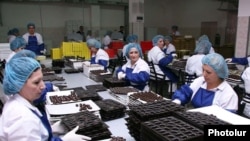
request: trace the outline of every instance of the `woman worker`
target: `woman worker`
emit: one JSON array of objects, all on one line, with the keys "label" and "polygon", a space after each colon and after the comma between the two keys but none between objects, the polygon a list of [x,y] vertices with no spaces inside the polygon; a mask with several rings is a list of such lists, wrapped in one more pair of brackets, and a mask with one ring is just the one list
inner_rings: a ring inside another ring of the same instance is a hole
[{"label": "woman worker", "polygon": [[24,40],[25,38],[26,43],[26,47],[25,49],[33,51],[36,55],[41,55],[45,53],[44,46],[43,38],[42,38],[41,34],[40,34],[36,32],[35,31],[35,25],[34,23],[30,23],[27,25],[28,31],[28,32],[23,35]]},{"label": "woman worker", "polygon": [[129,58],[126,64],[125,64],[120,68],[117,71],[118,80],[119,79],[125,79],[129,84],[130,85],[142,91],[149,91],[148,83],[150,76],[150,69],[147,63],[142,58],[142,53],[140,45],[137,43],[129,43],[126,49],[126,57]]},{"label": "woman worker", "polygon": [[167,69],[167,65],[173,61],[173,57],[174,57],[178,56],[174,53],[171,54],[166,56],[164,52],[163,53],[164,41],[164,37],[161,35],[155,35],[157,36],[153,37],[152,42],[154,47],[150,50],[149,49],[148,56],[148,60],[149,62],[153,62],[155,69],[156,73],[163,74],[167,77],[165,77],[166,80],[170,80],[173,83],[171,87],[170,86],[168,91],[171,93],[176,90],[177,86],[178,78],[168,67]]},{"label": "woman worker", "polygon": [[19,57],[15,58],[15,56],[6,64],[3,85],[3,89],[5,94],[10,96],[8,101],[5,103],[4,108],[2,114],[0,118],[0,140],[3,141],[65,141],[91,139],[85,136],[75,134],[79,127],[78,126],[74,129],[61,138],[53,136],[52,132],[62,126],[58,124],[50,126],[45,110],[40,110],[33,105],[33,101],[40,97],[41,94],[45,87],[42,77],[43,77],[40,64],[34,59],[30,57]]},{"label": "woman worker", "polygon": [[238,97],[236,93],[233,89],[228,83],[228,82],[224,79],[228,77],[228,68],[226,63],[223,57],[219,54],[215,53],[210,53],[212,54],[208,54],[202,58],[203,70],[203,76],[197,78],[189,85],[183,85],[180,89],[175,91],[174,95],[172,97],[173,102],[183,105],[187,104],[190,100],[192,105],[195,108],[203,107],[212,105],[216,105],[222,108],[231,112],[236,113],[238,109]]},{"label": "woman worker", "polygon": [[164,51],[166,55],[168,55],[172,53],[176,53],[176,49],[174,45],[172,43],[172,37],[170,36],[165,36],[164,40],[165,46],[164,44],[163,51]]},{"label": "woman worker", "polygon": [[10,44],[10,48],[12,51],[10,55],[9,53],[8,59],[7,57],[6,62],[7,62],[18,52],[25,48],[26,43],[24,39],[21,37],[16,37]]},{"label": "woman worker", "polygon": [[101,43],[95,39],[91,39],[87,40],[87,45],[91,51],[92,56],[91,59],[91,64],[98,64],[104,66],[104,68],[106,71],[109,64],[109,56],[106,51],[105,52],[102,48],[101,50]]}]

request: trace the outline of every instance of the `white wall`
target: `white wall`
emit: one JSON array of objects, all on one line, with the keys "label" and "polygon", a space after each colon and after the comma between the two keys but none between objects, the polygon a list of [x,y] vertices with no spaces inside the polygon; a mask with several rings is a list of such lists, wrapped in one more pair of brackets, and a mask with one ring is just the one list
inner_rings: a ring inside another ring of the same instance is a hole
[{"label": "white wall", "polygon": [[[78,5],[66,3],[42,4],[32,3],[32,4],[21,2],[14,3],[2,2],[0,6],[2,21],[3,25],[0,29],[0,42],[5,42],[5,40],[8,29],[15,27],[19,28],[22,33],[26,32],[26,26],[29,21],[33,21],[36,25],[37,31],[42,33],[45,40],[52,40],[53,47],[61,46],[59,45],[63,40],[66,33],[65,25],[66,21],[75,20],[82,21],[86,31],[91,28],[91,17],[90,5],[84,5],[80,3]],[[221,35],[223,37],[226,24],[227,13],[216,9],[219,8],[220,2],[213,0],[144,0],[144,25],[145,31],[155,31],[153,32],[147,32],[147,34],[157,33],[158,34],[168,34],[172,25],[178,25],[180,30],[183,35],[190,34],[197,38],[200,34],[201,22],[206,21],[217,21],[219,26],[218,31]],[[104,33],[105,30],[113,30],[118,29],[120,25],[124,25],[125,21],[124,20],[125,11],[123,6],[113,6],[101,5],[100,8],[100,27],[96,27],[102,31],[99,33]],[[151,37],[154,35],[145,35],[145,37]]]}]

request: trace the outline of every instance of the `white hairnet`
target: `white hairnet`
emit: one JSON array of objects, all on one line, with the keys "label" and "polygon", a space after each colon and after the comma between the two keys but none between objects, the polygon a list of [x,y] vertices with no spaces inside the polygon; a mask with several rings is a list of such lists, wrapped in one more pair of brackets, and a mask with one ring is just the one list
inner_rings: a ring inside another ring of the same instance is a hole
[{"label": "white hairnet", "polygon": [[20,58],[15,58],[10,60],[6,65],[5,68],[5,72],[4,76],[3,85],[4,93],[7,95],[15,94],[19,92],[21,92],[20,91],[25,83],[30,76],[36,69],[40,68],[40,65],[37,60],[34,59],[29,57],[18,57]]},{"label": "white hairnet", "polygon": [[23,47],[23,49],[26,45],[26,40],[25,42],[24,38],[20,37],[16,37],[10,44],[10,48],[13,52],[14,51],[19,48]]},{"label": "white hairnet", "polygon": [[152,40],[153,46],[156,46],[158,41],[161,39],[164,39],[164,36],[160,35],[155,35],[157,36],[154,36]]},{"label": "white hairnet", "polygon": [[194,52],[196,53],[207,54],[208,54],[211,48],[212,44],[207,40],[203,40],[198,43],[197,44]]},{"label": "white hairnet", "polygon": [[137,43],[129,43],[126,49],[126,57],[129,58],[129,53],[131,49],[132,48],[136,48],[138,50],[139,54],[139,55],[142,59],[143,54],[142,53],[141,46]]},{"label": "white hairnet", "polygon": [[208,54],[202,58],[202,64],[204,64],[208,65],[213,68],[213,69],[217,74],[220,78],[224,79],[228,77],[228,73],[229,73],[227,64],[226,63],[224,57],[217,53],[211,53],[209,54]]},{"label": "white hairnet", "polygon": [[101,43],[95,39],[91,38],[92,39],[88,39],[87,42],[87,46],[90,47],[101,48]]}]

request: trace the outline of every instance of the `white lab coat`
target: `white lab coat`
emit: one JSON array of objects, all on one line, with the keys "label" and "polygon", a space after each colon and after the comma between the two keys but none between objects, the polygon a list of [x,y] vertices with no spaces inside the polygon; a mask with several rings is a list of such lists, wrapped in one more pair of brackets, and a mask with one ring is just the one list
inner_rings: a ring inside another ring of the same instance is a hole
[{"label": "white lab coat", "polygon": [[[214,99],[213,100],[212,105],[216,105],[223,108],[224,109],[238,110],[238,97],[234,90],[233,89],[228,83],[229,82],[223,81],[219,86],[213,89],[213,91],[215,91]],[[200,88],[206,89],[207,88],[207,84],[203,76],[201,76],[194,80],[190,85],[191,90],[192,88],[193,94],[191,100],[195,95],[196,93],[199,89]]]},{"label": "white lab coat", "polygon": [[172,52],[176,52],[176,50],[175,46],[171,43],[170,42],[168,46],[166,46],[165,44],[164,49],[166,48],[166,52],[164,53],[169,54]]},{"label": "white lab coat", "polygon": [[[36,32],[35,31],[34,36],[36,36],[38,44],[39,45],[43,44],[43,39],[41,35],[42,34],[40,34]],[[23,37],[25,40],[27,44],[28,42],[28,41],[30,34],[28,32],[24,34]]]},{"label": "white lab coat", "polygon": [[[107,52],[100,48],[100,50],[99,48],[95,56],[95,62],[98,63],[100,59],[101,60],[105,60],[109,62],[109,54],[108,56]],[[107,67],[109,64],[108,62]]]},{"label": "white lab coat", "polygon": [[155,69],[156,73],[163,74],[164,74],[158,65],[160,60],[166,56],[164,52],[157,46],[155,46],[149,51],[148,52],[148,61],[151,62],[151,60],[154,64]]},{"label": "white lab coat", "polygon": [[250,67],[247,67],[243,72],[241,76],[242,80],[243,79],[245,87],[245,92],[249,94],[250,94]]},{"label": "white lab coat", "polygon": [[48,139],[48,132],[44,126],[42,122],[30,109],[36,111],[41,117],[42,115],[38,109],[32,105],[25,99],[18,94],[15,94],[5,103],[2,115],[0,118],[0,140],[3,141],[47,141]]},{"label": "white lab coat", "polygon": [[191,75],[196,74],[197,76],[201,76],[202,74],[202,70],[203,72],[202,67],[202,60],[201,62],[202,58],[206,55],[202,54],[198,54],[194,55],[188,58],[187,61],[185,68],[185,72],[186,72]]}]

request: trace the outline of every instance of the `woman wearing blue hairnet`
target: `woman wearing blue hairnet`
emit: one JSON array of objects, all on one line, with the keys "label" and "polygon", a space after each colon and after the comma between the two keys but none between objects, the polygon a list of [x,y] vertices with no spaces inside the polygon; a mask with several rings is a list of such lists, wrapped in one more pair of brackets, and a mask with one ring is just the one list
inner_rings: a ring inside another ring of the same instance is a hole
[{"label": "woman wearing blue hairnet", "polygon": [[165,36],[164,40],[165,46],[164,44],[163,51],[164,51],[166,55],[168,55],[172,53],[176,53],[176,49],[174,45],[172,43],[172,37],[170,36]]},{"label": "woman wearing blue hairnet", "polygon": [[40,109],[36,107],[33,103],[33,101],[39,98],[41,94],[45,87],[43,80],[43,76],[40,64],[34,59],[30,57],[14,57],[6,64],[3,85],[3,89],[5,94],[10,96],[8,101],[5,103],[4,108],[2,114],[0,118],[0,140],[3,141],[65,141],[78,140],[80,141],[85,139],[90,140],[90,138],[82,135],[75,134],[79,127],[78,126],[74,129],[61,138],[53,136],[52,132],[56,130],[60,125],[58,124],[50,126],[45,109]]},{"label": "woman wearing blue hairnet", "polygon": [[201,61],[204,56],[209,53],[209,51],[211,43],[209,41],[205,40],[204,40],[200,42],[196,45],[196,47],[194,51],[194,55],[193,55],[187,59],[187,62],[185,68],[185,73],[186,71],[189,75],[193,75],[195,74],[197,76],[201,76],[202,74],[202,61]]},{"label": "woman wearing blue hairnet", "polygon": [[16,37],[19,37],[19,30],[16,28],[14,28],[8,31],[8,42],[10,43],[15,40]]},{"label": "woman wearing blue hairnet", "polygon": [[174,95],[172,96],[173,102],[183,105],[187,104],[190,100],[192,105],[195,108],[203,107],[212,105],[216,105],[222,108],[231,112],[236,113],[238,109],[238,97],[236,93],[233,89],[228,83],[228,82],[224,79],[228,77],[228,68],[226,63],[223,57],[219,54],[215,53],[205,55],[202,59],[203,76],[197,78],[189,85],[183,85],[180,89],[175,91]]},{"label": "woman wearing blue hairnet", "polygon": [[[202,35],[198,38],[197,43],[198,43],[204,40],[209,41],[211,43],[207,35],[203,34],[205,35]],[[212,48],[212,43],[209,49],[209,53],[215,53],[215,51],[213,47]]]},{"label": "woman wearing blue hairnet", "polygon": [[138,39],[138,36],[134,34],[130,34],[132,35],[128,35],[126,39],[126,43],[128,43],[124,45],[123,48],[122,53],[123,57],[124,57],[128,60],[129,59],[126,54],[126,50],[127,46],[131,43],[137,43]]},{"label": "woman wearing blue hairnet", "polygon": [[163,74],[166,76],[165,80],[171,80],[173,84],[172,85],[172,91],[171,90],[170,91],[171,87],[169,87],[169,92],[175,91],[173,90],[175,90],[177,86],[178,78],[168,67],[167,69],[167,65],[173,61],[173,58],[177,56],[175,53],[173,53],[169,55],[166,56],[164,52],[163,53],[164,41],[164,37],[161,35],[155,35],[157,36],[153,37],[152,42],[154,47],[150,50],[149,49],[148,56],[148,60],[149,62],[153,62],[155,69],[156,73]]},{"label": "woman wearing blue hairnet", "polygon": [[29,23],[27,26],[28,32],[23,35],[24,40],[25,38],[26,44],[26,49],[29,50],[33,51],[36,55],[43,55],[45,52],[45,48],[42,36],[39,33],[35,32],[35,24],[33,23]]},{"label": "woman wearing blue hairnet", "polygon": [[103,39],[102,40],[103,47],[104,49],[108,49],[109,44],[110,46],[111,40],[112,42],[110,35],[111,37],[112,32],[111,31],[107,31],[105,34]]},{"label": "woman wearing blue hairnet", "polygon": [[26,43],[24,39],[22,37],[18,37],[14,39],[10,44],[10,49],[12,50],[11,54],[9,54],[8,58],[6,60],[7,63],[16,53],[25,48]]},{"label": "woman wearing blue hairnet", "polygon": [[150,75],[150,69],[147,63],[142,58],[142,53],[140,45],[137,43],[129,43],[126,49],[126,55],[129,59],[126,64],[125,64],[117,70],[117,73],[118,79],[123,79],[127,81],[129,85],[130,85],[142,91],[147,91],[149,90],[148,83]]},{"label": "woman wearing blue hairnet", "polygon": [[88,40],[87,41],[87,46],[88,46],[90,50],[92,55],[91,58],[91,64],[98,64],[104,66],[104,68],[106,71],[109,64],[109,56],[106,51],[105,52],[102,48],[101,50],[101,43],[95,39],[90,39]]}]

